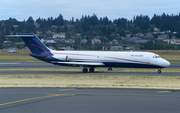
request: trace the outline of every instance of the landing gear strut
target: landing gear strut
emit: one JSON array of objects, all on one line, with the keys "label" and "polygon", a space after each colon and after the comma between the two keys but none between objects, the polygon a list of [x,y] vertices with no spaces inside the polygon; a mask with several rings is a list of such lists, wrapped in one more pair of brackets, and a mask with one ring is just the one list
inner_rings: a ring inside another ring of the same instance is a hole
[{"label": "landing gear strut", "polygon": [[160,75],[161,71],[161,68],[158,68],[158,72]]}]

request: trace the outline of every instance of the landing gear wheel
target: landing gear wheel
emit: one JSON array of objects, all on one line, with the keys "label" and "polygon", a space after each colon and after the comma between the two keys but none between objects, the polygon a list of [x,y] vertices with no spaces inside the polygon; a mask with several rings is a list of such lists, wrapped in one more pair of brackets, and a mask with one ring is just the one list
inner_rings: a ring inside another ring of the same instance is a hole
[{"label": "landing gear wheel", "polygon": [[158,70],[159,75],[161,72],[161,70]]},{"label": "landing gear wheel", "polygon": [[89,67],[89,72],[94,72],[94,68],[92,66],[90,69]]},{"label": "landing gear wheel", "polygon": [[112,71],[112,67],[110,67],[109,66],[108,71]]},{"label": "landing gear wheel", "polygon": [[158,71],[159,75],[161,72],[161,68],[159,68]]},{"label": "landing gear wheel", "polygon": [[85,73],[89,72],[88,71],[88,70],[85,66],[83,69],[84,74]]}]

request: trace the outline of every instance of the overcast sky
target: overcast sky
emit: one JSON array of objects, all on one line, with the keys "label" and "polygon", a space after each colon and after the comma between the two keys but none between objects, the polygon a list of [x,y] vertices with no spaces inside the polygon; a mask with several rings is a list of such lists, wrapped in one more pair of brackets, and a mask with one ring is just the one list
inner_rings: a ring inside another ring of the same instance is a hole
[{"label": "overcast sky", "polygon": [[34,20],[40,17],[41,18],[46,18],[51,17],[56,18],[61,13],[65,20],[70,20],[72,17],[80,19],[83,15],[88,15],[93,16],[91,15],[95,14],[99,17],[98,18],[107,16],[108,18],[112,20],[116,19],[121,18],[133,19],[134,16],[142,14],[143,15],[147,15],[151,18],[154,14],[161,15],[164,13],[171,15],[171,14],[178,15],[180,12],[180,0],[0,0],[0,20],[6,20],[10,18],[15,18],[20,21],[27,20],[29,16],[32,16]]}]

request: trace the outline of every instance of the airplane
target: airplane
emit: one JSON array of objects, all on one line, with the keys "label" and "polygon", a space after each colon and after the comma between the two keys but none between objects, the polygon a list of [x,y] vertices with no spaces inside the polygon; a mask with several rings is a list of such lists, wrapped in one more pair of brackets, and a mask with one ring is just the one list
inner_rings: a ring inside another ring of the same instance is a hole
[{"label": "airplane", "polygon": [[148,52],[127,52],[99,51],[58,51],[49,49],[48,47],[43,44],[35,34],[29,33],[25,33],[27,34],[13,35],[7,35],[7,37],[18,37],[22,38],[25,43],[29,48],[32,53],[29,55],[31,56],[38,59],[55,65],[70,66],[79,67],[83,67],[82,72],[87,73],[89,67],[89,72],[94,72],[94,68],[99,67],[108,67],[108,70],[112,70],[112,67],[121,68],[121,67],[126,68],[156,68],[158,69],[158,73],[161,73],[161,69],[170,66],[170,62],[162,58],[158,55],[154,53]]}]

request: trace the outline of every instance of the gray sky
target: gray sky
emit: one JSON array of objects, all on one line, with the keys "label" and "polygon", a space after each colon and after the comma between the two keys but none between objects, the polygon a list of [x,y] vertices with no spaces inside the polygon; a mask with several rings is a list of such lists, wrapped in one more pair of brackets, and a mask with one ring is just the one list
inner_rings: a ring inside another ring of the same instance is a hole
[{"label": "gray sky", "polygon": [[154,14],[161,15],[164,13],[171,15],[171,14],[178,15],[180,12],[180,0],[0,0],[0,20],[5,20],[11,18],[15,18],[20,21],[27,20],[30,15],[34,18],[32,19],[42,18],[46,18],[51,17],[56,18],[61,13],[65,20],[70,20],[72,17],[80,19],[83,15],[88,15],[92,16],[94,12],[97,16],[99,17],[98,18],[107,16],[108,18],[112,20],[116,19],[121,18],[133,19],[134,16],[142,14],[143,15],[147,15],[151,18]]}]

